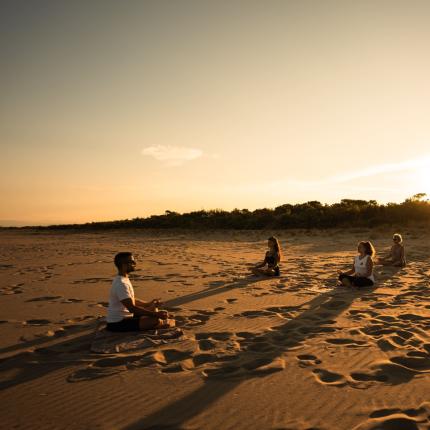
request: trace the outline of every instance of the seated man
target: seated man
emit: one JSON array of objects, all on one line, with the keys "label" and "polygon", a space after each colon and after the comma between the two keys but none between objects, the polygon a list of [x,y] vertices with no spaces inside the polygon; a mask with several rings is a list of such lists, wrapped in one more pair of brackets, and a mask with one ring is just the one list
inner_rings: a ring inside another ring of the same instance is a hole
[{"label": "seated man", "polygon": [[146,330],[175,327],[175,323],[174,319],[169,319],[168,311],[158,310],[159,300],[155,299],[150,302],[145,302],[134,297],[134,290],[128,275],[135,270],[136,262],[131,252],[121,252],[116,255],[113,262],[118,270],[118,274],[113,280],[110,293],[107,317],[107,330],[121,332]]}]

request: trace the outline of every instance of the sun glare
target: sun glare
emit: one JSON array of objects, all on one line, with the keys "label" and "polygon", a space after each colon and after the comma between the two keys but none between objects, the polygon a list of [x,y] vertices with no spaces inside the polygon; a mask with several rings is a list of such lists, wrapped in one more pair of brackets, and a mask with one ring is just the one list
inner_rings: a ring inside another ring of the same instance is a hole
[{"label": "sun glare", "polygon": [[427,165],[417,170],[416,181],[416,189],[420,192],[426,193],[428,198],[430,195],[430,165]]}]

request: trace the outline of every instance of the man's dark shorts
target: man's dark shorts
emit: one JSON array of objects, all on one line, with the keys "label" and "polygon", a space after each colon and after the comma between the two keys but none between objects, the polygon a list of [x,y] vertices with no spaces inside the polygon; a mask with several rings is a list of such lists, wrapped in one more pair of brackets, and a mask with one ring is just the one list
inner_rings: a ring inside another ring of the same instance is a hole
[{"label": "man's dark shorts", "polygon": [[110,331],[117,332],[121,332],[138,331],[140,330],[139,325],[139,323],[140,317],[128,317],[118,322],[111,323],[107,322],[106,329]]}]

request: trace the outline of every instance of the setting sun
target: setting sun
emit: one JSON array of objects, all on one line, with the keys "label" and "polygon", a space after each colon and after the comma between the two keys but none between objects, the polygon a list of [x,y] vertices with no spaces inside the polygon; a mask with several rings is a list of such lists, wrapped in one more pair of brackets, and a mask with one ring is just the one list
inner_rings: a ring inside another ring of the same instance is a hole
[{"label": "setting sun", "polygon": [[417,173],[417,182],[416,189],[427,194],[427,197],[430,197],[430,164],[429,162],[428,166],[420,168]]}]

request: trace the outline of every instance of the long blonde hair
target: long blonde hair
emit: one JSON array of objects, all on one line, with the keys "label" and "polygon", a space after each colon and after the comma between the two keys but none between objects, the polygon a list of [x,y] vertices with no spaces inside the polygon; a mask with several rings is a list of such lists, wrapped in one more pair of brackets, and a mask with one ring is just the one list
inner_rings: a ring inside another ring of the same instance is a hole
[{"label": "long blonde hair", "polygon": [[277,262],[279,263],[281,260],[282,253],[279,241],[275,236],[272,236],[268,238],[268,241],[273,243],[274,244],[274,248],[277,254]]},{"label": "long blonde hair", "polygon": [[403,241],[403,239],[401,235],[402,234],[396,233],[393,236],[393,240],[397,239],[399,240],[399,244],[401,244]]},{"label": "long blonde hair", "polygon": [[365,253],[371,257],[372,258],[374,257],[376,253],[375,249],[373,245],[370,241],[361,241],[360,243],[359,241],[358,248],[361,244],[365,249]]}]

